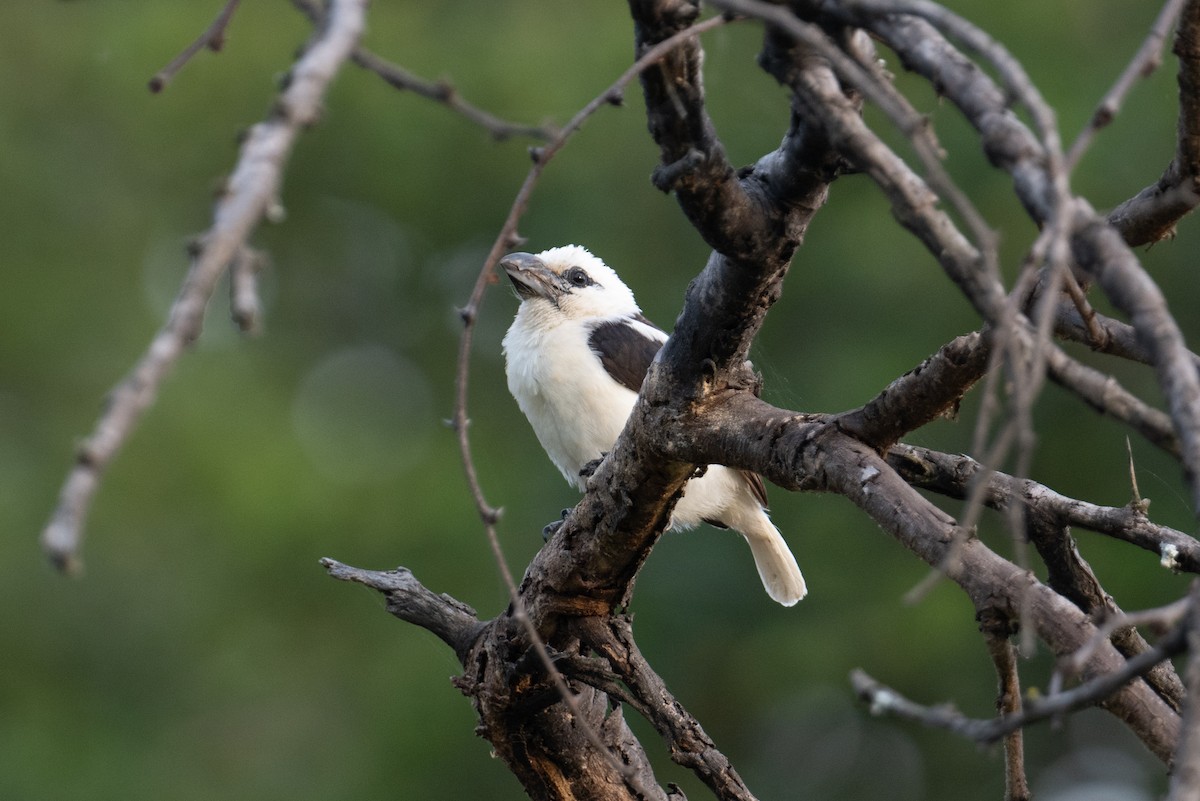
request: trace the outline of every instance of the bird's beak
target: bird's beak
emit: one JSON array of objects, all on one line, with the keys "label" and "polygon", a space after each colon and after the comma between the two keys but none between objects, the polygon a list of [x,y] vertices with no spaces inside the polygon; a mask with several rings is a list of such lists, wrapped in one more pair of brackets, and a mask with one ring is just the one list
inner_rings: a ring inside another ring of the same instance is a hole
[{"label": "bird's beak", "polygon": [[522,252],[508,254],[499,261],[499,265],[507,274],[519,296],[523,299],[534,297],[541,297],[552,301],[560,294],[559,279],[536,255]]}]

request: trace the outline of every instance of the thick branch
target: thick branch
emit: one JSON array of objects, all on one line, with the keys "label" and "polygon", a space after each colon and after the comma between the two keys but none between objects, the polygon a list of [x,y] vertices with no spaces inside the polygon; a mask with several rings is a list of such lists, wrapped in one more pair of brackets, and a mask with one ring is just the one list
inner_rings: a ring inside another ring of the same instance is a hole
[{"label": "thick branch", "polygon": [[904,435],[943,415],[956,412],[962,397],[985,372],[989,363],[990,351],[986,338],[977,332],[959,337],[947,344],[920,365],[894,381],[875,398],[858,409],[837,416],[840,428],[860,440],[884,451]]},{"label": "thick branch", "polygon": [[[704,463],[720,460],[733,467],[754,470],[784,488],[830,491],[844,496],[857,505],[884,530],[927,563],[942,570],[962,588],[978,609],[996,607],[1029,623],[1056,655],[1072,653],[1094,637],[1095,627],[1081,610],[1024,570],[996,555],[978,540],[961,537],[956,521],[916,492],[877,453],[827,422],[778,409],[745,393],[730,393],[708,404],[687,420],[669,456]],[[1106,699],[1103,705],[1122,720],[1163,760],[1169,760],[1177,740],[1179,716],[1143,682],[1128,684]],[[1126,662],[1114,648],[1106,646],[1091,655],[1084,677],[1117,673]]]},{"label": "thick branch", "polygon": [[753,801],[754,797],[725,755],[719,750],[700,724],[671,693],[664,682],[645,659],[634,641],[631,620],[624,616],[605,618],[589,618],[580,621],[579,629],[586,634],[586,640],[600,653],[615,672],[611,676],[619,676],[626,688],[605,684],[610,694],[625,700],[649,721],[664,739],[672,759],[678,764],[692,771],[723,801]]}]

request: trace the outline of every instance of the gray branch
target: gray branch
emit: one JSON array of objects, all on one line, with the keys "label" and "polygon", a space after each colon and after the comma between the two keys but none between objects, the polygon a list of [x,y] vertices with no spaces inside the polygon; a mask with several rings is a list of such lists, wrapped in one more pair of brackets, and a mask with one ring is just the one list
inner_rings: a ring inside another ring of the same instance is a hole
[{"label": "gray branch", "polygon": [[91,435],[81,443],[50,520],[42,534],[42,545],[49,558],[62,570],[71,574],[82,569],[80,552],[87,513],[102,476],[150,406],[174,364],[201,332],[205,311],[219,279],[244,250],[255,228],[277,204],[284,169],[298,134],[318,121],[326,89],[357,43],[364,27],[366,0],[332,0],[326,26],[294,64],[285,90],[280,94],[269,118],[251,127],[242,143],[237,163],[216,204],[212,226],[199,239],[190,270],[163,326],[129,374],[113,389]]}]

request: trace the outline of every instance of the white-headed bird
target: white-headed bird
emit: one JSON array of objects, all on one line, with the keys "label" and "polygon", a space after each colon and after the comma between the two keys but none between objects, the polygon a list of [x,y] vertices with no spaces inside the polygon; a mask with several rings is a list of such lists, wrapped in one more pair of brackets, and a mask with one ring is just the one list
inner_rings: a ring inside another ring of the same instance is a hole
[{"label": "white-headed bird", "polygon": [[[500,260],[522,303],[503,341],[508,386],[547,454],[569,483],[583,490],[586,482],[580,471],[613,447],[630,414],[649,366],[668,335],[643,316],[630,290],[608,265],[581,246],[567,245],[536,254],[513,253]],[[714,465],[688,482],[674,510],[670,527],[684,530],[705,522],[741,533],[749,544],[764,587],[771,598],[788,607],[805,597],[807,587],[793,555],[767,514],[764,484],[757,474]]]}]

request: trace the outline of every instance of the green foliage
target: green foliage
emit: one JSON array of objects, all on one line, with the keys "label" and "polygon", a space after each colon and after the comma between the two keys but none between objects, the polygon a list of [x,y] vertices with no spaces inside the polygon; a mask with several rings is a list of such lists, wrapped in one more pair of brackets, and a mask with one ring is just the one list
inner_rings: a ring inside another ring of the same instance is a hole
[{"label": "green foliage", "polygon": [[[308,24],[285,3],[244,3],[221,55],[203,53],[158,97],[144,82],[208,24],[219,3],[165,2],[54,3],[8,0],[0,10],[0,192],[4,288],[0,298],[0,580],[8,605],[0,621],[0,797],[118,799],[522,798],[521,789],[474,735],[472,710],[447,681],[458,665],[433,636],[389,618],[376,595],[327,580],[316,560],[325,555],[366,567],[409,566],[426,585],[496,614],[506,598],[469,501],[448,419],[460,306],[527,168],[526,142],[498,143],[448,111],[348,66],[328,101],[325,119],[299,142],[283,193],[287,220],[258,234],[257,245],[270,254],[264,336],[245,342],[232,332],[219,296],[197,348],[185,358],[102,486],[88,529],[86,578],[67,582],[44,565],[36,543],[77,439],[89,431],[102,398],[150,341],[185,270],[185,240],[207,227],[212,194],[235,160],[235,133],[261,118]],[[841,499],[773,491],[774,517],[797,553],[813,594],[794,610],[776,608],[761,591],[745,546],[715,529],[666,536],[641,577],[634,605],[640,644],[676,692],[764,797],[996,799],[1001,758],[946,735],[871,717],[851,697],[845,675],[860,666],[918,700],[955,700],[971,715],[991,714],[994,679],[968,603],[948,584],[914,607],[899,601],[927,570]],[[771,402],[804,411],[855,407],[976,320],[928,255],[902,232],[864,176],[835,184],[755,352]],[[374,5],[367,45],[424,76],[449,78],[478,105],[515,120],[563,122],[627,66],[633,44],[622,4],[460,3]],[[650,316],[668,327],[708,251],[648,177],[656,161],[635,87],[623,109],[603,108],[551,166],[520,229],[534,250],[571,241],[586,244],[622,272]],[[543,455],[505,389],[498,343],[515,305],[499,286],[484,303],[472,372],[471,435],[488,500],[506,509],[500,531],[517,574],[540,545],[540,527],[577,499]],[[1156,9],[1111,2],[965,8],[1011,47],[1055,106],[1068,142],[1136,46]],[[1050,388],[1037,411],[1043,434],[1034,476],[1062,491],[1117,506],[1129,500],[1124,433]],[[1168,60],[1086,158],[1076,181],[1098,207],[1112,206],[1159,176],[1174,147],[1173,66]],[[753,65],[759,29],[743,22],[706,38],[712,111],[734,158],[750,162],[777,143],[787,121],[785,94]],[[942,131],[950,168],[1002,233],[1009,275],[1035,234],[950,107],[916,93]],[[1063,775],[1087,749],[1120,749],[1144,796],[1161,785],[1160,772],[1112,721],[1098,714],[1059,733],[1036,729],[1029,738],[1034,777]],[[1081,546],[1107,587],[1129,609],[1178,596],[1184,579],[1164,573],[1153,556],[1081,533]],[[1179,239],[1144,254],[1193,341],[1197,339],[1194,223],[1185,220]],[[1135,440],[1140,486],[1159,522],[1193,530],[1175,466]],[[966,451],[971,424],[943,421],[917,437],[921,444]],[[705,792],[662,755],[663,774],[699,798]],[[1153,396],[1148,370],[1121,366],[1122,381]],[[1026,664],[1026,682],[1044,682],[1050,666],[1044,654]],[[1008,554],[1000,527],[984,530]]]}]

